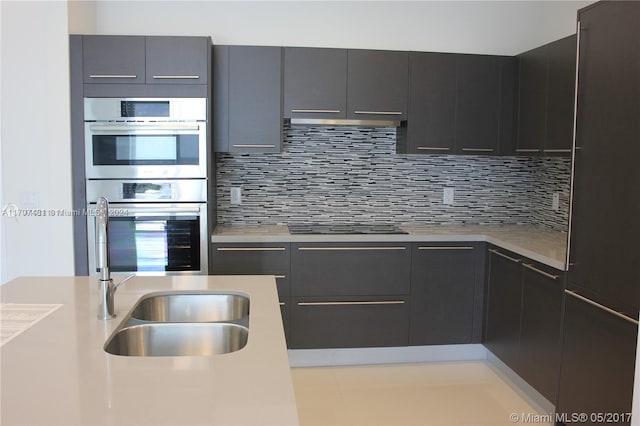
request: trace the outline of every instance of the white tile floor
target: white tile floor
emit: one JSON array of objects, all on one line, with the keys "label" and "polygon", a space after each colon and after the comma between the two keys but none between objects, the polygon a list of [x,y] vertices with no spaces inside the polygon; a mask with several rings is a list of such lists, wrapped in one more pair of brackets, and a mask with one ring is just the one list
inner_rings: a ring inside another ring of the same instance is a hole
[{"label": "white tile floor", "polygon": [[[439,362],[419,364],[398,364],[367,366],[292,368],[292,374],[301,425],[404,425],[509,425],[530,423],[549,425],[535,416],[549,414],[539,412],[522,397],[485,361],[466,362]],[[510,417],[515,412],[523,421],[512,421]]]}]

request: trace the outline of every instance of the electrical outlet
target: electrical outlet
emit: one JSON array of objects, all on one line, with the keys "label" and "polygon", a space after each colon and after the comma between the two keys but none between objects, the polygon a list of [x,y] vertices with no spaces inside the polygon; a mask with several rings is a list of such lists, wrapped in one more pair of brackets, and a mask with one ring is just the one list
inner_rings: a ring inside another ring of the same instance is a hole
[{"label": "electrical outlet", "polygon": [[552,201],[552,210],[555,211],[559,211],[560,193],[555,193],[553,194]]},{"label": "electrical outlet", "polygon": [[241,188],[239,187],[232,187],[230,192],[231,198],[231,204],[236,205],[241,205],[242,203],[242,197]]},{"label": "electrical outlet", "polygon": [[454,188],[444,188],[443,195],[443,204],[448,205],[453,205],[454,203]]}]

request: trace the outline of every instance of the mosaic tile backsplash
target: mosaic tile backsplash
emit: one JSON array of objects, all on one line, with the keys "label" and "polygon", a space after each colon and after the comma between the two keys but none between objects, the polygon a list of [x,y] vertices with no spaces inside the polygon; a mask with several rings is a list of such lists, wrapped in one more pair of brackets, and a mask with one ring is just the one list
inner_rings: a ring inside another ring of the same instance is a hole
[{"label": "mosaic tile backsplash", "polygon": [[[358,127],[293,126],[285,128],[282,154],[217,154],[217,199],[218,223],[226,225],[280,224],[313,222],[321,223],[466,224],[538,224],[565,232],[568,214],[570,174],[570,161],[566,159],[542,159],[523,157],[493,157],[438,155],[400,155],[395,153],[396,129],[392,127],[376,128]],[[230,192],[232,187],[242,187],[242,205],[231,205]],[[454,205],[443,205],[443,188],[454,188]],[[561,192],[559,212],[551,210],[553,192]]]}]

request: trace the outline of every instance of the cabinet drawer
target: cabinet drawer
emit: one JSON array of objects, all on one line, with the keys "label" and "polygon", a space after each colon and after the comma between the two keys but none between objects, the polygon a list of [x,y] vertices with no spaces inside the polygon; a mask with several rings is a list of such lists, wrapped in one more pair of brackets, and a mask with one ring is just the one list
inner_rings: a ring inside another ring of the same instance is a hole
[{"label": "cabinet drawer", "polygon": [[291,317],[291,347],[300,349],[309,348],[383,347],[388,346],[406,346],[408,342],[409,316],[409,299],[405,296],[358,297],[350,297],[335,298],[319,297],[292,298]]},{"label": "cabinet drawer", "polygon": [[411,253],[409,244],[399,243],[325,243],[321,244],[292,244],[292,296],[311,296],[374,295],[409,294],[410,284]]},{"label": "cabinet drawer", "polygon": [[290,247],[289,243],[277,244],[255,243],[256,244],[212,244],[212,275],[275,275],[280,297],[285,297],[289,295],[290,279]]}]

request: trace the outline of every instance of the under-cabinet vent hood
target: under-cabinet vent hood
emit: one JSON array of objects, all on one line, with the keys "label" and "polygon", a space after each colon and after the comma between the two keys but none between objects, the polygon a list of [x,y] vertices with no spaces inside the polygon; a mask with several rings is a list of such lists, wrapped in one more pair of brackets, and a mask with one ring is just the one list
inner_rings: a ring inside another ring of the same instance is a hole
[{"label": "under-cabinet vent hood", "polygon": [[307,125],[314,126],[318,125],[341,126],[357,126],[380,127],[398,127],[402,124],[400,120],[381,119],[350,119],[316,118],[292,118],[285,120],[290,122],[291,125]]}]

